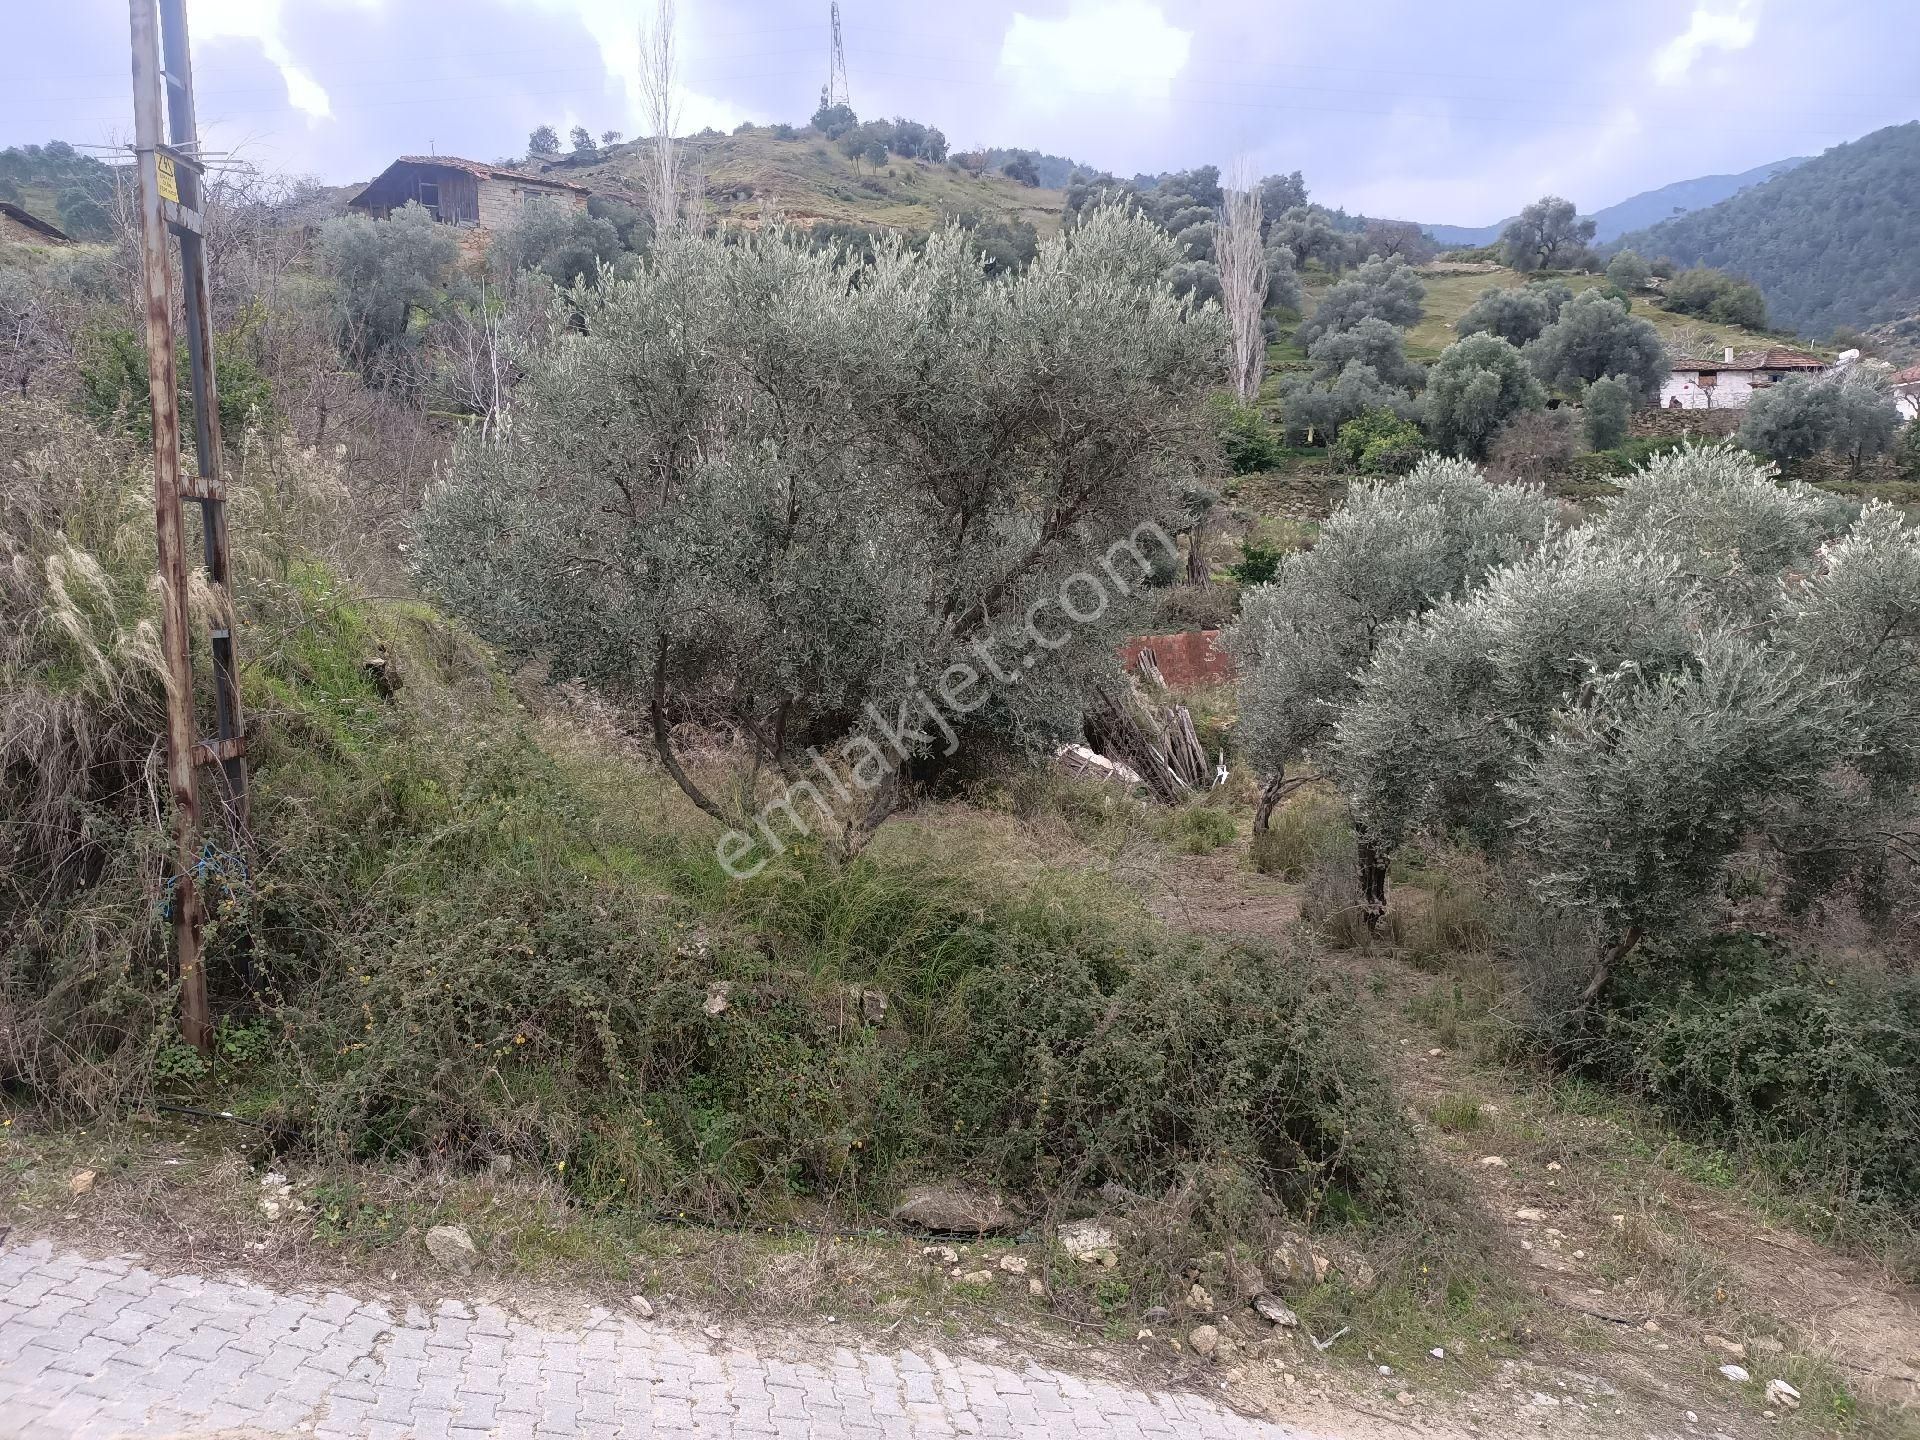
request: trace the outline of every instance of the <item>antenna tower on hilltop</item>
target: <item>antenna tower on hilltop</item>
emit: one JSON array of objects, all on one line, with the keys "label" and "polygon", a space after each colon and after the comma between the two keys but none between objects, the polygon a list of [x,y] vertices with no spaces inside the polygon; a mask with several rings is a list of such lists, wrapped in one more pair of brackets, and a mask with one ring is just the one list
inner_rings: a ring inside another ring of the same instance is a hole
[{"label": "antenna tower on hilltop", "polygon": [[822,108],[831,108],[839,104],[851,108],[843,44],[839,0],[831,0],[831,43],[829,79],[822,93]]}]

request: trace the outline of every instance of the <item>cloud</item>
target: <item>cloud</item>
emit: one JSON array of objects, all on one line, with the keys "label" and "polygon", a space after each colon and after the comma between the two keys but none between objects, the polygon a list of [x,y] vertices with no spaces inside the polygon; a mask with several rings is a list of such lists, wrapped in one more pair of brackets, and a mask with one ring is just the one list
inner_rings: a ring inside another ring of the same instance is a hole
[{"label": "cloud", "polygon": [[1004,38],[999,61],[1002,70],[1016,72],[1009,78],[1028,88],[1054,87],[1078,94],[1129,95],[1144,98],[1164,98],[1188,60],[1194,33],[1170,25],[1159,7],[1143,0],[1073,0],[1065,17],[1041,20],[1015,11]]},{"label": "cloud", "polygon": [[1692,12],[1687,29],[1655,51],[1651,65],[1652,74],[1663,84],[1677,84],[1684,80],[1702,54],[1709,50],[1738,51],[1752,45],[1757,32],[1758,0],[1723,0],[1718,6],[1702,1]]},{"label": "cloud", "polygon": [[[291,51],[282,32],[281,0],[198,0],[189,19],[193,41],[224,39],[250,40],[258,45],[265,58],[279,70],[290,105],[313,121],[334,117],[328,92]],[[380,0],[348,0],[365,8],[375,8]]]}]

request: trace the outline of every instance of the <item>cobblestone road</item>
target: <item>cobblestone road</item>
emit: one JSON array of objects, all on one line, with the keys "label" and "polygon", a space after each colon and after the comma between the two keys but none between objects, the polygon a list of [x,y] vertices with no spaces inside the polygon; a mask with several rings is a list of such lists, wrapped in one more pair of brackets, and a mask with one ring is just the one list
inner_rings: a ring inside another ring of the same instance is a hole
[{"label": "cobblestone road", "polygon": [[381,1440],[480,1440],[484,1437],[766,1437],[862,1440],[908,1436],[1059,1437],[1182,1437],[1203,1440],[1314,1440],[1300,1431],[1246,1419],[1198,1397],[1130,1390],[1037,1368],[999,1368],[929,1350],[857,1354],[844,1348],[809,1363],[782,1359],[596,1309],[572,1329],[531,1323],[492,1306],[442,1301],[432,1313],[321,1291],[286,1293],[228,1280],[154,1274],[125,1259],[85,1259],[38,1244],[0,1249],[0,1437],[313,1435]]}]

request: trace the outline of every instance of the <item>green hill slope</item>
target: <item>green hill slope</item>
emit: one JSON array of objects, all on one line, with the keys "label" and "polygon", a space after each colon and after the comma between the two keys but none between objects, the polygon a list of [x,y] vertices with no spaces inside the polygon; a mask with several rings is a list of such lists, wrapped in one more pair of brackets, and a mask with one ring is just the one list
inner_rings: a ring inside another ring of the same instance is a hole
[{"label": "green hill slope", "polygon": [[[838,146],[816,133],[801,130],[791,139],[778,138],[769,127],[726,136],[694,137],[685,142],[691,166],[703,176],[710,207],[718,218],[755,223],[772,211],[805,225],[818,221],[905,230],[928,229],[943,217],[970,212],[1029,221],[1044,234],[1058,228],[1063,207],[1061,191],[1027,187],[996,174],[974,175],[953,165],[892,157],[878,168],[849,158]],[[626,193],[637,202],[645,193],[646,154],[641,143],[614,146],[590,164],[567,159],[545,167],[549,172],[610,194]]]},{"label": "green hill slope", "polygon": [[1667,256],[1682,264],[1705,264],[1746,277],[1763,289],[1774,320],[1808,335],[1826,335],[1839,325],[1867,326],[1920,311],[1920,123],[1912,121],[1834,148],[1762,185],[1710,207],[1625,236],[1622,245],[1648,256]]}]

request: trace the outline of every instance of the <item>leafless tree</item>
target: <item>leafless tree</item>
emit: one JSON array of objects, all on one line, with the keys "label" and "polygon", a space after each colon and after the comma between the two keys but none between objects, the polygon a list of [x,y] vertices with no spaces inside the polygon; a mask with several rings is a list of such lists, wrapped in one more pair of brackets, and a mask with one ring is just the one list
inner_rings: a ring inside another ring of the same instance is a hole
[{"label": "leafless tree", "polygon": [[650,133],[648,199],[656,236],[695,223],[693,196],[696,184],[675,134],[680,117],[675,28],[675,0],[657,0],[652,22],[642,19],[639,36],[641,94]]},{"label": "leafless tree", "polygon": [[1259,391],[1265,358],[1262,313],[1267,287],[1266,257],[1262,242],[1260,193],[1243,162],[1236,165],[1223,192],[1223,202],[1216,226],[1215,253],[1230,332],[1233,386],[1242,403],[1252,403]]}]

